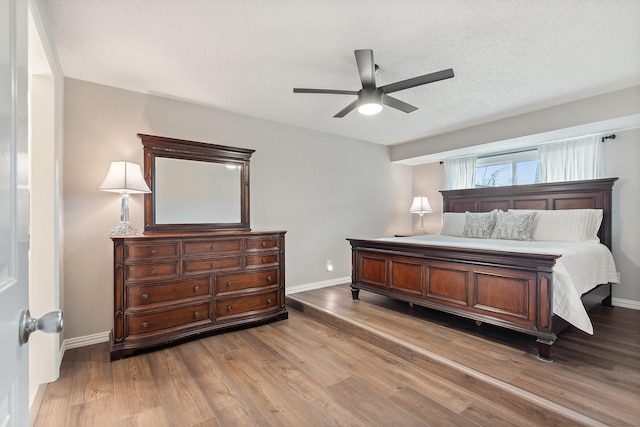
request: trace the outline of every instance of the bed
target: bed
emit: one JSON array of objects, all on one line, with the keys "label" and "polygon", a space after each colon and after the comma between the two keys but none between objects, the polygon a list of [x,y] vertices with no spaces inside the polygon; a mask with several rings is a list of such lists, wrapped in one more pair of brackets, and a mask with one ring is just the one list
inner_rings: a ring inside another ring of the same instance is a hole
[{"label": "bed", "polygon": [[[611,305],[611,283],[616,281],[615,267],[609,267],[601,283],[581,284],[589,281],[591,273],[583,271],[575,289],[566,287],[572,276],[565,271],[564,261],[580,261],[580,253],[571,255],[563,242],[505,241],[506,247],[497,239],[470,239],[446,236],[419,236],[402,238],[349,239],[352,251],[352,298],[357,301],[360,289],[471,319],[479,324],[487,323],[535,336],[539,359],[550,362],[552,347],[559,333],[572,323],[589,334],[590,321],[580,314],[599,304]],[[486,217],[489,212],[524,214],[535,212],[538,218],[549,218],[556,214],[595,210],[601,214],[594,247],[601,247],[611,258],[611,206],[612,188],[616,178],[515,186],[442,191],[445,218],[463,215]],[[577,293],[580,309],[565,307],[564,295]],[[479,245],[469,245],[468,240],[476,241]],[[542,211],[557,210],[554,214]],[[560,310],[563,315],[553,314]]]}]

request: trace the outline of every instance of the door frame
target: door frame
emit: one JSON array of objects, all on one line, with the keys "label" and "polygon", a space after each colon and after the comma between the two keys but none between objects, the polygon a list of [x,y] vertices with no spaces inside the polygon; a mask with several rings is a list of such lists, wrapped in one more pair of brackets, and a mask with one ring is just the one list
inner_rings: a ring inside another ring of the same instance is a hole
[{"label": "door frame", "polygon": [[[32,315],[38,317],[48,312],[62,309],[63,297],[61,287],[63,270],[62,231],[62,149],[64,78],[58,61],[53,37],[50,33],[42,0],[29,0],[28,46],[29,66],[30,106],[29,117],[31,209],[30,234],[29,308]],[[37,415],[46,384],[58,378],[63,354],[64,330],[59,334],[32,334],[29,343],[29,401],[31,416]]]}]

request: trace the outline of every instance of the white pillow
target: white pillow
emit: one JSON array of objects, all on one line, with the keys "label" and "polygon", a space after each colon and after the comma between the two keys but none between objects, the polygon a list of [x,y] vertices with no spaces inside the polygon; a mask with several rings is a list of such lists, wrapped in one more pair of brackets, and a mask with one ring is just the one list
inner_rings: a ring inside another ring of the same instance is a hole
[{"label": "white pillow", "polygon": [[443,214],[443,222],[441,234],[450,236],[461,237],[463,236],[464,227],[465,223],[465,213],[451,212],[447,212]]},{"label": "white pillow", "polygon": [[508,212],[498,211],[497,216],[496,224],[491,237],[492,239],[515,240],[528,241],[532,240],[532,236],[534,227],[534,223],[537,212],[525,213],[512,211]]},{"label": "white pillow", "polygon": [[533,234],[533,240],[552,241],[583,242],[599,242],[598,233],[602,220],[603,213],[602,209],[578,209],[556,210],[520,210],[510,209],[509,212],[520,213],[525,213],[536,212],[535,222]]}]

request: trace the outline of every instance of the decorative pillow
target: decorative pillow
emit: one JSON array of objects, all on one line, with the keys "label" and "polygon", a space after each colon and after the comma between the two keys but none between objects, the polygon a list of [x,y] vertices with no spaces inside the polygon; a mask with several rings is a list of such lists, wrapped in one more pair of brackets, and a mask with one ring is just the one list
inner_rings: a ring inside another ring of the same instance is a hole
[{"label": "decorative pillow", "polygon": [[458,237],[462,237],[464,230],[466,213],[449,212],[445,212],[443,216],[443,224],[442,228],[441,235],[445,235]]},{"label": "decorative pillow", "polygon": [[603,211],[600,209],[569,209],[565,210],[508,210],[514,213],[526,213],[537,212],[533,232],[533,240],[579,242],[599,242],[598,233],[602,221]]},{"label": "decorative pillow", "polygon": [[536,212],[526,213],[519,213],[498,211],[497,215],[496,224],[492,234],[491,238],[495,239],[514,240],[521,240],[528,241],[532,240],[533,231]]},{"label": "decorative pillow", "polygon": [[481,238],[486,239],[491,238],[492,233],[496,223],[497,209],[487,213],[477,213],[465,212],[465,223],[462,236],[470,238]]}]

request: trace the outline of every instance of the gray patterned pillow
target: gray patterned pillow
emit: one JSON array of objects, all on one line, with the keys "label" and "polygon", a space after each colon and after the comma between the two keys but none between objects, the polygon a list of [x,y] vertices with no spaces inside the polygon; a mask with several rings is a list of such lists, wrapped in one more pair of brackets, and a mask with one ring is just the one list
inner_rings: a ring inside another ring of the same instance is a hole
[{"label": "gray patterned pillow", "polygon": [[463,232],[463,237],[474,238],[481,238],[486,239],[491,238],[494,227],[496,223],[497,209],[487,213],[477,213],[465,212],[465,224]]},{"label": "gray patterned pillow", "polygon": [[536,212],[523,214],[517,214],[510,212],[498,211],[496,223],[491,238],[496,239],[532,241],[533,231]]}]

